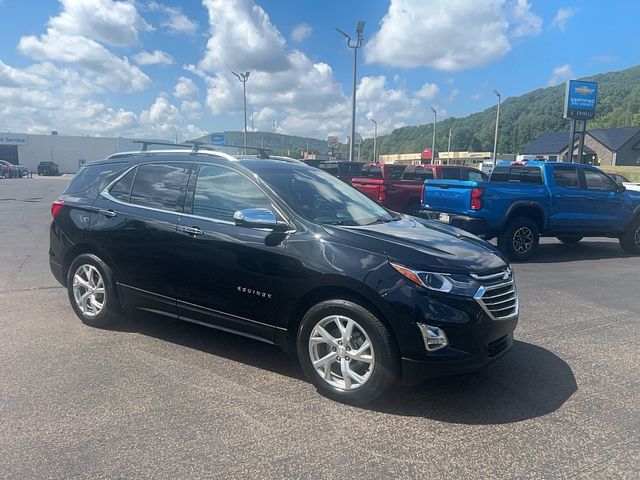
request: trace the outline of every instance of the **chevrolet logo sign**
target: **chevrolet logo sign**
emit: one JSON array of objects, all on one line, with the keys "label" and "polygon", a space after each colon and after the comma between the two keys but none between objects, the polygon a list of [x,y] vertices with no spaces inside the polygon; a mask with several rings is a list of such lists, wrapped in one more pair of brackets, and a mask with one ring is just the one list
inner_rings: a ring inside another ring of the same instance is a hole
[{"label": "chevrolet logo sign", "polygon": [[593,93],[594,91],[594,89],[586,86],[579,86],[581,87],[577,87],[573,90],[577,93],[583,95],[589,95]]}]

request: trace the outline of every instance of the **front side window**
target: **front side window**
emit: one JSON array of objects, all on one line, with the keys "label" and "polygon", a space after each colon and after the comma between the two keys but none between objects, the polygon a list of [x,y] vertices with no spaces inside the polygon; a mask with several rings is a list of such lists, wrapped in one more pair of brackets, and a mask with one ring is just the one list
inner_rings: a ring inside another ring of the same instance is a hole
[{"label": "front side window", "polygon": [[165,164],[146,164],[138,166],[130,196],[130,203],[164,210],[177,212],[182,211],[182,207],[190,172],[190,165],[179,163],[169,163]]},{"label": "front side window", "polygon": [[386,210],[355,189],[335,178],[319,170],[303,169],[266,169],[258,172],[261,179],[271,187],[297,214],[310,221],[321,224],[358,226],[391,221],[397,218]]},{"label": "front side window", "polygon": [[433,170],[429,168],[421,168],[413,171],[405,171],[405,172],[402,178],[406,180],[412,180],[423,181],[427,179],[433,179]]},{"label": "front side window", "polygon": [[596,190],[613,191],[616,189],[614,182],[608,177],[604,174],[594,170],[586,169],[584,170],[586,189]]},{"label": "front side window", "polygon": [[224,167],[213,165],[201,165],[196,183],[192,210],[192,214],[217,220],[233,221],[233,216],[236,211],[251,208],[271,208],[271,201],[259,187],[246,176],[233,170]]}]

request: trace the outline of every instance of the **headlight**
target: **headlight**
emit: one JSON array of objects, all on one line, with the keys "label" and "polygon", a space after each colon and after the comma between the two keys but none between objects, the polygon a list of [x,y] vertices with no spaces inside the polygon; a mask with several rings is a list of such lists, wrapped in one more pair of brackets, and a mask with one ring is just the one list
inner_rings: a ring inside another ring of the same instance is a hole
[{"label": "headlight", "polygon": [[401,265],[390,262],[390,265],[403,276],[414,283],[430,290],[445,293],[450,293],[472,297],[477,291],[480,285],[473,279],[467,275],[455,273],[430,272],[413,270]]}]

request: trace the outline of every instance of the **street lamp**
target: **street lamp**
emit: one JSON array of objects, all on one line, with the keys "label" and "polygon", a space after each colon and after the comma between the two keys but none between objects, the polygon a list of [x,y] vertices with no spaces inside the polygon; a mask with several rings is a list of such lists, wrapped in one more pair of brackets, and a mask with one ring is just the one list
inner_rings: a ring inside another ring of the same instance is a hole
[{"label": "street lamp", "polygon": [[374,119],[370,118],[369,120],[374,124],[374,136],[373,155],[373,160],[376,164],[377,162],[377,123]]},{"label": "street lamp", "polygon": [[243,89],[244,111],[244,146],[247,147],[247,115],[246,92],[246,83],[249,77],[250,72],[242,72],[239,74],[232,71],[232,72],[239,80],[243,85]]},{"label": "street lamp", "polygon": [[432,106],[431,109],[434,114],[434,122],[433,135],[432,142],[431,159],[432,163],[435,163],[435,141],[436,131],[437,113],[436,111]]},{"label": "street lamp", "polygon": [[494,93],[497,97],[497,110],[495,130],[494,143],[493,157],[493,161],[494,167],[496,163],[497,151],[498,132],[499,122],[500,108],[501,94],[496,90],[494,90]]},{"label": "street lamp", "polygon": [[[346,37],[348,47],[354,49],[353,81],[352,100],[351,136],[351,140],[355,138],[355,125],[356,103],[356,90],[357,68],[357,49],[361,47],[363,40],[363,33],[365,22],[363,21],[358,21],[356,29],[356,36],[355,40],[348,34],[336,27],[336,30],[341,34]],[[349,161],[353,161],[354,149],[354,142],[352,141],[349,148]]]}]

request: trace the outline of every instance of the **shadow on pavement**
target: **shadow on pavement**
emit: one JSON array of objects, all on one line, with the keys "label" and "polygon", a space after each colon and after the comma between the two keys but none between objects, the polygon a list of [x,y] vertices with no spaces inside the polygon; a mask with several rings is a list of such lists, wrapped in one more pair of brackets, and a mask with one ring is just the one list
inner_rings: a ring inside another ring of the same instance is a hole
[{"label": "shadow on pavement", "polygon": [[[550,351],[532,344],[516,341],[511,352],[501,359],[476,373],[432,380],[414,387],[404,387],[396,388],[378,400],[361,408],[403,416],[419,416],[444,422],[468,424],[499,424],[516,422],[548,414],[560,408],[578,388],[570,366]],[[263,369],[299,380],[304,380],[304,375],[294,355],[286,354],[277,347],[217,330],[143,313],[128,316],[117,329],[121,331],[139,333],[235,361],[251,367]]]},{"label": "shadow on pavement", "polygon": [[618,240],[608,241],[590,241],[586,239],[575,245],[567,245],[560,243],[540,243],[538,250],[533,257],[525,263],[558,263],[591,260],[595,260],[625,258],[629,258],[633,256],[628,254],[620,247]]},{"label": "shadow on pavement", "polygon": [[548,350],[525,342],[515,341],[511,352],[495,363],[478,372],[458,376],[432,380],[411,388],[401,388],[364,407],[376,411],[404,416],[418,416],[449,423],[486,425],[512,423],[546,415],[560,408],[578,388],[570,365]]}]

